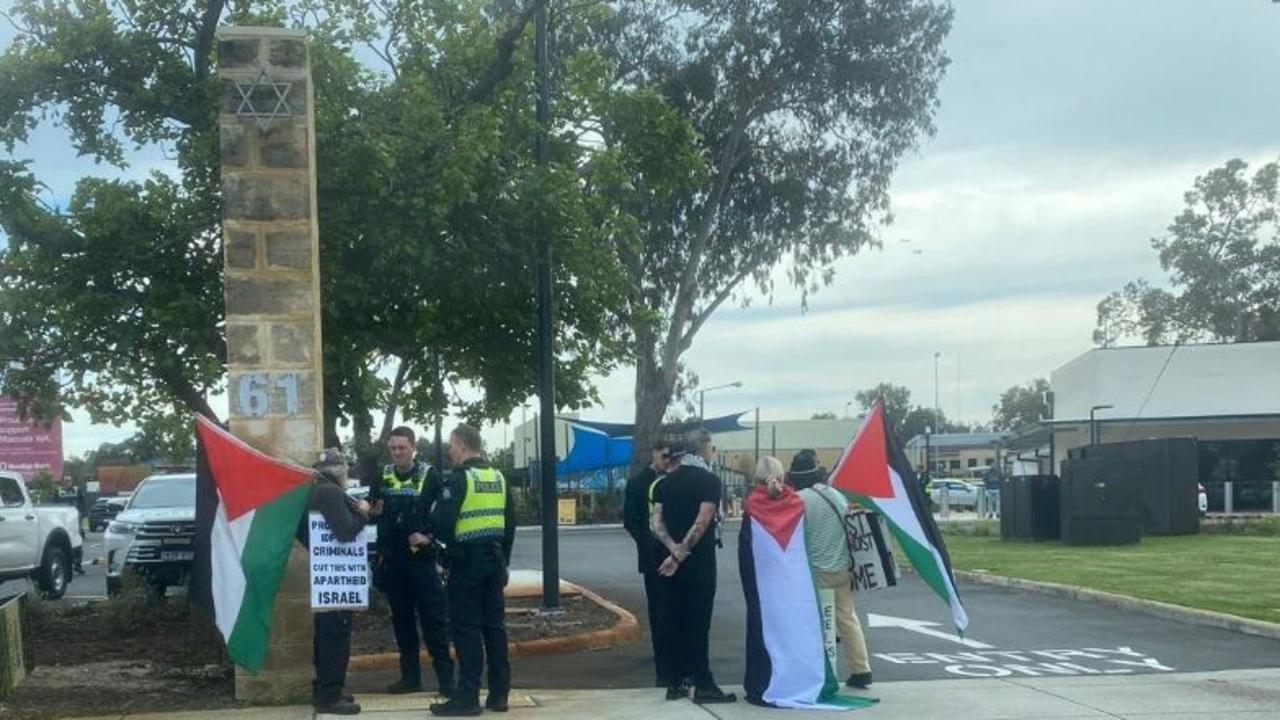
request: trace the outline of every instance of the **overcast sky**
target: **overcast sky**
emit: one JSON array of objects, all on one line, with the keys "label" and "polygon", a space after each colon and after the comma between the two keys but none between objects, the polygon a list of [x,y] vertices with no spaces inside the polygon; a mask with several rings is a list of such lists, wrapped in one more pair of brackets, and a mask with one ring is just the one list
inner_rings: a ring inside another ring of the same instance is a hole
[{"label": "overcast sky", "polygon": [[[685,360],[707,386],[740,379],[745,387],[707,395],[708,416],[760,406],[763,419],[806,418],[819,411],[841,412],[856,390],[884,381],[907,385],[922,405],[934,401],[934,352],[941,352],[939,396],[945,414],[968,421],[987,421],[1002,389],[1041,376],[1090,348],[1096,303],[1109,291],[1136,277],[1161,277],[1150,239],[1163,233],[1195,177],[1235,156],[1258,164],[1280,153],[1280,96],[1274,84],[1280,64],[1280,3],[1253,0],[956,0],[955,24],[946,46],[952,62],[942,86],[937,135],[901,163],[892,188],[896,223],[882,232],[884,247],[840,262],[834,285],[811,298],[808,313],[801,313],[798,294],[781,286],[771,304],[757,297],[750,309],[724,308],[705,326]],[[56,133],[47,132],[31,148],[39,174],[60,194],[92,166],[76,160]],[[603,419],[631,419],[633,373],[626,369],[599,380],[604,406],[587,414]],[[65,426],[66,451],[70,456],[128,432],[90,426],[84,420]],[[153,154],[137,162],[134,172],[165,161]],[[0,44],[8,44],[13,32],[3,27]]]}]

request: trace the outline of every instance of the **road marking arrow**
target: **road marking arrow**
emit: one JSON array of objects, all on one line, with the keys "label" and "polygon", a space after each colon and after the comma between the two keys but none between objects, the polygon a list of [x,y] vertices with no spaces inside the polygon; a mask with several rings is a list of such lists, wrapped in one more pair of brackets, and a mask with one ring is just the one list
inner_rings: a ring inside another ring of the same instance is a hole
[{"label": "road marking arrow", "polygon": [[938,623],[898,617],[868,613],[868,625],[872,628],[898,628],[963,645],[967,647],[978,649],[994,649],[994,646],[975,640],[961,637],[957,635],[937,630],[931,628],[940,624]]}]

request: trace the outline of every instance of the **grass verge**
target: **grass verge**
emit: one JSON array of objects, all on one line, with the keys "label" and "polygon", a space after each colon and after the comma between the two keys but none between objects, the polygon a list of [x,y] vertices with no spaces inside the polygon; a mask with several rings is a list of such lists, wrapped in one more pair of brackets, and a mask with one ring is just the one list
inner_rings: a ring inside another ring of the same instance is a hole
[{"label": "grass verge", "polygon": [[1145,537],[1138,545],[1114,547],[1072,547],[1053,542],[1002,540],[998,537],[947,532],[945,538],[955,569],[987,572],[1024,579],[1067,584],[1271,622],[1280,623],[1280,537],[1232,535],[1225,534],[1167,537]]}]

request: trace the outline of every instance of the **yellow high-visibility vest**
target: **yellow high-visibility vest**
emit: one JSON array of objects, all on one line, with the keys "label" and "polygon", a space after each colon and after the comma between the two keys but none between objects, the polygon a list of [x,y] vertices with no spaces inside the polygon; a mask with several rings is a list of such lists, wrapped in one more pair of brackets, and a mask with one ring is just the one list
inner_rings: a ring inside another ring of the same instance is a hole
[{"label": "yellow high-visibility vest", "polygon": [[468,468],[465,473],[466,491],[455,526],[454,536],[456,543],[503,537],[505,530],[505,516],[507,495],[505,477],[495,468]]}]

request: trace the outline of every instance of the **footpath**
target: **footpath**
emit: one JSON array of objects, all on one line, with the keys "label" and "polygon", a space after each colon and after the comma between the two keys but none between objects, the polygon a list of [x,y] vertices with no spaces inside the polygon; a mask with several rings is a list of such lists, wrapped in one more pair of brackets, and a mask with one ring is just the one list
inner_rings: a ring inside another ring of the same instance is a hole
[{"label": "footpath", "polygon": [[[1280,704],[1280,672],[1279,668],[1136,676],[945,680],[877,683],[867,695],[881,699],[880,704],[869,709],[849,712],[790,711],[756,707],[741,701],[726,705],[698,706],[689,701],[666,702],[660,690],[650,688],[629,690],[516,690],[510,697],[511,711],[503,715],[486,712],[484,716],[554,720],[647,720],[658,716],[666,720],[748,720],[789,716],[817,720],[829,718],[927,720],[1049,720],[1068,719],[1179,720],[1275,719]],[[101,716],[93,720],[205,720],[304,720],[334,717],[314,714],[308,706],[149,715]],[[359,717],[374,720],[425,720],[433,695],[356,695],[364,710]]]}]

